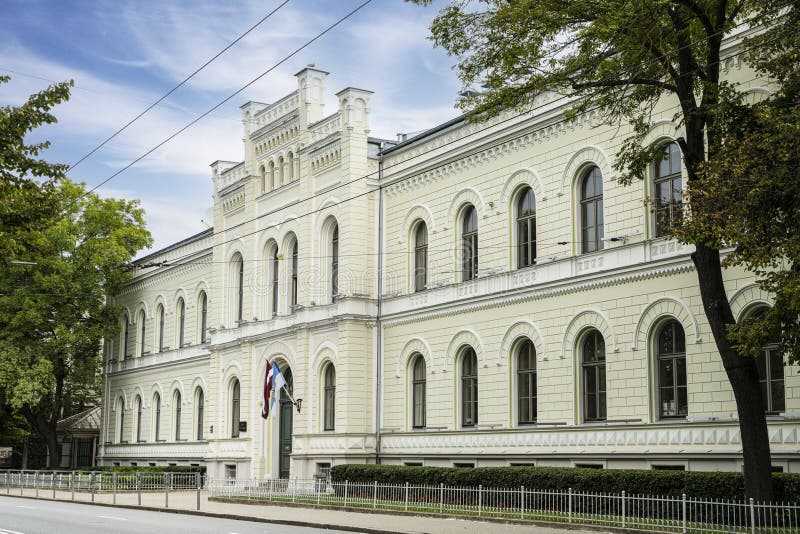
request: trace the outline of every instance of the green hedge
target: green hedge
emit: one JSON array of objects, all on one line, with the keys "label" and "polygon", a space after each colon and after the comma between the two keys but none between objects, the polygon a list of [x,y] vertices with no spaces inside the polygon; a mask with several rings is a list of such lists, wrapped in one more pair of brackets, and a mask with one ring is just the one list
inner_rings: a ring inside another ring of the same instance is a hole
[{"label": "green hedge", "polygon": [[84,471],[118,472],[123,473],[133,472],[152,473],[193,473],[197,472],[206,473],[206,466],[98,466],[84,469]]},{"label": "green hedge", "polygon": [[[618,493],[624,490],[629,494],[676,496],[683,494],[692,497],[724,499],[742,498],[744,494],[743,474],[732,472],[715,472],[599,469],[537,467],[520,466],[516,467],[455,468],[451,467],[420,467],[385,465],[346,464],[334,466],[331,471],[332,480],[340,482],[344,481],[403,485],[407,482],[414,485],[476,487],[480,485],[486,488],[517,488],[524,486],[529,489],[542,490],[566,490],[571,487],[575,492],[591,492]],[[777,473],[773,475],[774,487],[774,501],[800,502],[800,475]]]}]

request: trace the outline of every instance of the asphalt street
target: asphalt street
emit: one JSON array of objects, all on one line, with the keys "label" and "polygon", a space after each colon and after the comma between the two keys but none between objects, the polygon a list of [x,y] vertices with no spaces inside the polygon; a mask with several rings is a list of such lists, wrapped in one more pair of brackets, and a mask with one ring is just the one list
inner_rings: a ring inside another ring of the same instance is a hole
[{"label": "asphalt street", "polygon": [[128,533],[135,534],[167,532],[172,533],[190,532],[194,534],[304,534],[323,533],[334,534],[342,531],[225,519],[182,514],[160,512],[28,499],[0,496],[0,534],[29,534]]}]

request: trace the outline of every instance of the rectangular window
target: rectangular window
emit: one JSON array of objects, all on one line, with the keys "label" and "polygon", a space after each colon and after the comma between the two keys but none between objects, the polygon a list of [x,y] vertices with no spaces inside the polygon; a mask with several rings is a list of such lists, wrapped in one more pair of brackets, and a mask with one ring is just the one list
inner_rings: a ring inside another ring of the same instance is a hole
[{"label": "rectangular window", "polygon": [[472,462],[456,462],[452,465],[457,468],[474,468],[475,466],[476,465]]},{"label": "rectangular window", "polygon": [[403,466],[414,467],[422,467],[424,463],[420,462],[404,462]]},{"label": "rectangular window", "polygon": [[757,365],[764,409],[768,413],[777,413],[785,411],[784,370],[784,364],[783,359],[776,347],[769,347],[764,349],[761,356],[757,360]]},{"label": "rectangular window", "polygon": [[225,467],[225,478],[229,480],[235,480],[237,477],[237,468],[235,464],[226,464]]},{"label": "rectangular window", "polygon": [[684,465],[651,465],[652,470],[673,471],[684,471],[686,470]]},{"label": "rectangular window", "polygon": [[575,466],[576,468],[589,469],[603,469],[603,465],[602,464],[590,463],[576,463]]}]

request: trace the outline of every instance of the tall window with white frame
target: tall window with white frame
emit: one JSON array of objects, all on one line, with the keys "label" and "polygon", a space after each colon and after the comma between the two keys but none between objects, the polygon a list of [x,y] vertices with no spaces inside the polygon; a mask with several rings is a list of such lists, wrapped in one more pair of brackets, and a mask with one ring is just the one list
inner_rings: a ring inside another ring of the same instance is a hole
[{"label": "tall window with white frame", "polygon": [[273,190],[276,186],[276,182],[275,181],[276,177],[275,168],[275,163],[271,160],[268,166],[269,174],[269,190]]},{"label": "tall window with white frame", "polygon": [[680,220],[683,210],[682,174],[681,165],[681,153],[678,144],[670,141],[662,146],[653,164],[654,188],[655,237],[667,236],[670,224]]},{"label": "tall window with white frame", "polygon": [[136,417],[135,438],[135,442],[138,443],[142,442],[141,432],[142,412],[142,402],[141,397],[137,394],[135,401]]},{"label": "tall window with white frame", "polygon": [[279,294],[279,263],[278,248],[276,244],[270,247],[270,254],[269,254],[271,270],[271,308],[270,312],[272,317],[278,316]]},{"label": "tall window with white frame", "polygon": [[656,355],[658,368],[659,408],[659,415],[662,419],[687,417],[688,410],[685,333],[683,327],[677,320],[672,319],[663,323],[657,331],[656,342]]},{"label": "tall window with white frame", "polygon": [[[785,411],[785,373],[783,356],[778,349],[778,342],[775,340],[762,348],[761,354],[756,361],[764,411],[769,414],[777,414]],[[758,318],[767,311],[766,307],[762,306],[752,311],[747,318],[752,319]]]},{"label": "tall window with white frame", "polygon": [[467,281],[476,279],[478,271],[478,221],[477,212],[474,206],[469,205],[462,211],[461,224],[461,249],[462,259],[461,263],[462,275],[462,280]]},{"label": "tall window with white frame", "polygon": [[330,272],[331,279],[330,283],[331,287],[331,301],[333,301],[338,294],[339,288],[339,228],[337,223],[334,223],[331,235],[331,259],[330,263],[331,267],[331,274]]},{"label": "tall window with white frame", "polygon": [[230,403],[231,425],[230,429],[232,438],[236,438],[240,437],[240,404],[241,400],[240,395],[240,383],[238,378],[234,378],[230,387]]},{"label": "tall window with white frame", "polygon": [[477,356],[475,350],[471,347],[466,347],[462,352],[460,364],[461,364],[461,423],[462,427],[475,427],[478,423],[478,386],[477,363]]},{"label": "tall window with white frame", "polygon": [[116,435],[116,439],[117,443],[124,443],[123,437],[124,427],[125,422],[124,419],[125,406],[124,397],[120,396],[118,400],[117,406],[118,412],[118,430]]},{"label": "tall window with white frame", "polygon": [[174,433],[173,431],[175,441],[181,441],[181,424],[182,416],[181,418],[182,406],[182,396],[179,390],[176,390],[173,396],[173,423]]},{"label": "tall window with white frame", "polygon": [[418,353],[413,360],[412,373],[412,426],[417,429],[426,427],[426,366],[424,357]]},{"label": "tall window with white frame", "polygon": [[533,343],[530,339],[526,338],[518,343],[516,350],[518,409],[518,421],[520,425],[533,424],[537,422],[537,380],[536,351]]},{"label": "tall window with white frame", "polygon": [[602,421],[606,419],[606,363],[605,342],[603,336],[599,331],[592,329],[584,335],[581,343],[582,377],[584,416],[584,421]]},{"label": "tall window with white frame", "polygon": [[603,249],[604,238],[603,194],[602,173],[598,167],[594,166],[584,171],[580,186],[580,207],[581,241],[582,253],[588,253]]},{"label": "tall window with white frame", "polygon": [[416,226],[414,233],[414,291],[417,292],[425,290],[427,286],[428,239],[427,224],[423,221],[419,221]]},{"label": "tall window with white frame", "polygon": [[324,369],[323,382],[323,431],[335,431],[335,408],[336,386],[336,374],[334,364],[328,363]]},{"label": "tall window with white frame", "polygon": [[165,317],[164,306],[160,303],[157,308],[157,340],[158,352],[163,352],[164,348],[164,325]]},{"label": "tall window with white frame", "polygon": [[533,188],[526,187],[518,193],[516,209],[517,249],[517,267],[522,268],[534,265],[536,261],[536,203]]},{"label": "tall window with white frame", "polygon": [[198,308],[200,312],[198,320],[198,340],[200,344],[206,343],[207,315],[207,309],[208,299],[205,291],[201,291],[199,298],[199,303]]},{"label": "tall window with white frame", "polygon": [[298,259],[299,261],[298,252],[298,242],[296,238],[292,244],[291,267],[290,309],[298,304]]},{"label": "tall window with white frame", "polygon": [[183,298],[179,298],[176,309],[177,320],[176,329],[176,348],[180,349],[184,346],[185,336],[185,302]]},{"label": "tall window with white frame", "polygon": [[232,300],[234,300],[234,320],[240,323],[243,319],[244,306],[243,302],[244,290],[244,263],[243,258],[240,254],[236,254],[232,261],[232,273],[233,285]]},{"label": "tall window with white frame", "polygon": [[196,440],[201,441],[204,439],[204,393],[202,388],[198,387],[195,396],[196,424]]},{"label": "tall window with white frame", "polygon": [[129,318],[127,314],[124,314],[122,319],[121,338],[121,358],[119,359],[126,360],[129,356]]},{"label": "tall window with white frame", "polygon": [[147,352],[146,347],[146,315],[144,310],[139,311],[138,329],[139,327],[139,339],[138,356],[143,356]]},{"label": "tall window with white frame", "polygon": [[160,439],[160,431],[161,409],[161,399],[160,394],[156,392],[153,398],[153,441],[156,442],[162,441]]}]

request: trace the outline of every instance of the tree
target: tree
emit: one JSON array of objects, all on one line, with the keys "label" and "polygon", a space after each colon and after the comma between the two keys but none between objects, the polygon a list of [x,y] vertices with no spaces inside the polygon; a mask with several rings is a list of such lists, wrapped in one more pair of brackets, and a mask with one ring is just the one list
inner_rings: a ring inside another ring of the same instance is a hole
[{"label": "tree", "polygon": [[[720,79],[722,42],[727,32],[745,23],[781,26],[785,10],[795,10],[794,4],[739,0],[454,0],[439,13],[431,27],[433,41],[458,59],[457,69],[465,88],[482,85],[486,91],[466,93],[459,105],[474,112],[472,121],[531,104],[534,95],[546,91],[564,92],[576,98],[570,117],[591,108],[599,109],[608,123],[618,124],[625,120],[634,125],[634,134],[624,141],[615,165],[625,183],[642,178],[647,165],[656,157],[657,147],[642,147],[642,140],[652,125],[649,114],[661,98],[677,99],[680,111],[677,115],[686,134],[678,140],[688,176],[691,214],[698,213],[692,194],[706,190],[708,163],[718,161],[727,124],[718,108],[736,99],[736,88]],[[691,257],[696,268],[704,310],[736,401],[742,440],[746,495],[763,501],[771,497],[771,465],[768,435],[755,360],[739,350],[736,338],[728,335],[736,324],[725,290],[720,253],[720,233],[678,232],[696,247]],[[762,42],[761,52],[776,53],[782,44]],[[411,0],[422,5],[430,0]]]},{"label": "tree", "polygon": [[[152,243],[139,202],[101,198],[64,177],[66,167],[34,159],[48,144],[26,145],[23,140],[27,132],[42,124],[55,121],[48,109],[68,97],[68,85],[59,84],[33,96],[19,108],[5,107],[0,114],[0,138],[12,141],[4,145],[0,165],[3,245],[5,264],[0,275],[0,388],[8,407],[25,418],[31,428],[47,441],[51,467],[56,467],[60,460],[56,434],[56,423],[72,403],[79,404],[95,397],[99,370],[98,356],[102,340],[116,334],[119,312],[105,297],[120,290],[131,273],[124,267],[137,251]],[[41,204],[30,205],[32,198]]]}]

